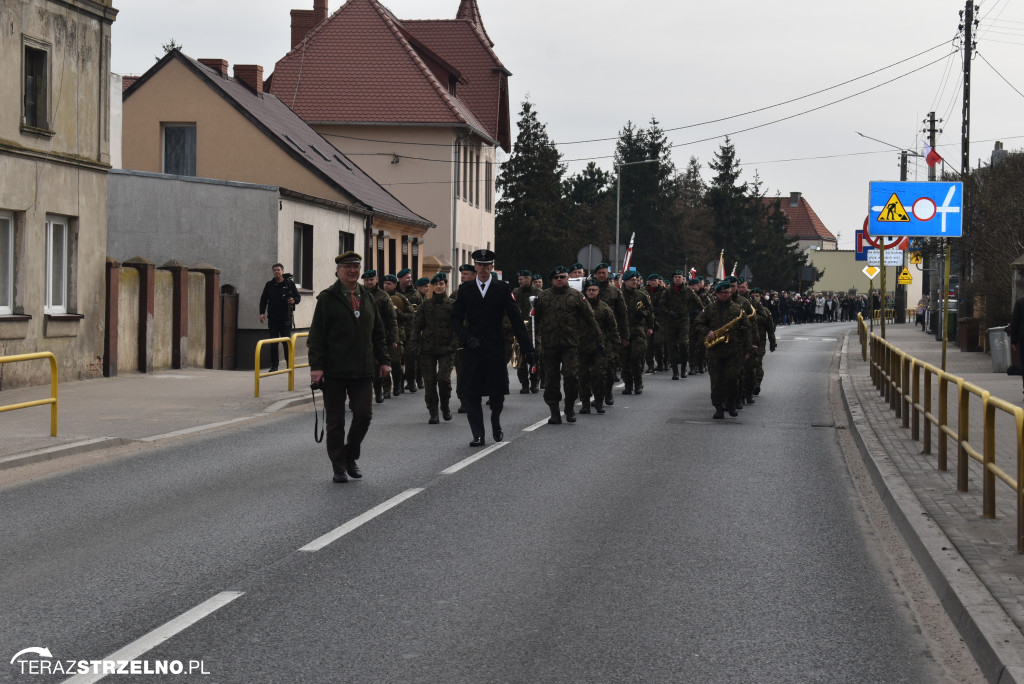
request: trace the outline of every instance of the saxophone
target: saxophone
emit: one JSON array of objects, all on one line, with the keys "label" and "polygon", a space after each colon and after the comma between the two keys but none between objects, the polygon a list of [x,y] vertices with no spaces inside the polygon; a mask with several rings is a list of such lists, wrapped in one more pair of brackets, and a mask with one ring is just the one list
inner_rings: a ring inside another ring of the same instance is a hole
[{"label": "saxophone", "polygon": [[705,340],[705,346],[708,350],[722,343],[728,343],[730,339],[730,330],[744,319],[748,315],[742,311],[736,318],[731,320],[721,327],[715,330],[715,338],[710,341]]}]

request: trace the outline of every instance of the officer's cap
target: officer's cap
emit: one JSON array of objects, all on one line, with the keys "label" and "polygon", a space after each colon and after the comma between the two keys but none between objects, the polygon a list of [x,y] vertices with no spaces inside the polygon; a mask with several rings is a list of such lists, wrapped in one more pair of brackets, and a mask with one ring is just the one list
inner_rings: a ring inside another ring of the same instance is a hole
[{"label": "officer's cap", "polygon": [[335,257],[335,263],[339,265],[344,264],[361,264],[362,260],[361,255],[353,251],[347,251]]},{"label": "officer's cap", "polygon": [[484,264],[493,264],[495,260],[495,253],[488,249],[479,249],[472,252],[471,257],[475,263]]}]

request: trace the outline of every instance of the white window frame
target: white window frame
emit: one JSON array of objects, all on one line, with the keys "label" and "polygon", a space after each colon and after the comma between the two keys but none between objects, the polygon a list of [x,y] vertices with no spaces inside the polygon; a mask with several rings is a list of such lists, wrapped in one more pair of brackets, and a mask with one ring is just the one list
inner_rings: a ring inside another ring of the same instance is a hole
[{"label": "white window frame", "polygon": [[14,236],[15,228],[13,212],[0,211],[0,222],[6,223],[6,230],[0,230],[0,244],[3,244],[6,257],[0,265],[0,276],[3,280],[4,287],[0,292],[6,292],[6,299],[0,299],[0,315],[13,315],[13,310]]},{"label": "white window frame", "polygon": [[[44,308],[44,314],[68,314],[68,305],[69,293],[68,282],[69,262],[70,222],[66,217],[48,216],[46,222],[46,296]],[[54,250],[54,235],[58,230],[63,238],[60,250]],[[60,301],[55,303],[55,289],[59,291]],[[56,274],[60,275],[57,289],[54,287]]]}]

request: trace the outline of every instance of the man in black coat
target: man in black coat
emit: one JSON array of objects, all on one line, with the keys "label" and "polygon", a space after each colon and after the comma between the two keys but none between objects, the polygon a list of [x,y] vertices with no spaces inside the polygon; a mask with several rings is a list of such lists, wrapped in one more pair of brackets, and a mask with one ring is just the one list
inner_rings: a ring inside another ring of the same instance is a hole
[{"label": "man in black coat", "polygon": [[482,396],[489,396],[492,432],[496,443],[503,440],[500,416],[508,386],[507,362],[502,319],[507,316],[528,362],[533,366],[536,356],[510,286],[491,276],[495,258],[492,250],[475,250],[472,255],[477,277],[460,285],[451,316],[452,326],[462,345],[462,372],[464,376],[463,390],[465,394],[468,421],[473,435],[472,447],[484,446],[485,430],[483,419]]},{"label": "man in black coat", "polygon": [[[291,337],[292,329],[292,312],[301,299],[294,282],[290,275],[286,279],[282,264],[277,263],[272,266],[273,278],[266,283],[260,299],[260,323],[267,321],[271,338]],[[270,344],[270,372],[277,371],[279,366],[278,343]],[[289,346],[281,342],[286,354]]]}]

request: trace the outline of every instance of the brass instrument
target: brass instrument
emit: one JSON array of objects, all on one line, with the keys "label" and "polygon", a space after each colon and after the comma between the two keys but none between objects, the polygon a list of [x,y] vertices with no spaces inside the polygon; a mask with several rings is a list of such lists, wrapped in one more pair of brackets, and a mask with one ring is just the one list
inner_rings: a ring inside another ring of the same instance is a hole
[{"label": "brass instrument", "polygon": [[391,295],[391,300],[396,309],[402,313],[406,313],[407,311],[406,302],[405,298],[397,294]]},{"label": "brass instrument", "polygon": [[705,340],[705,346],[708,350],[722,343],[728,343],[730,338],[730,330],[746,317],[746,313],[741,311],[739,315],[721,327],[714,331],[715,335],[714,339],[710,341]]},{"label": "brass instrument", "polygon": [[523,360],[522,353],[519,343],[518,338],[514,337],[511,352],[511,364],[513,368],[519,368]]}]

